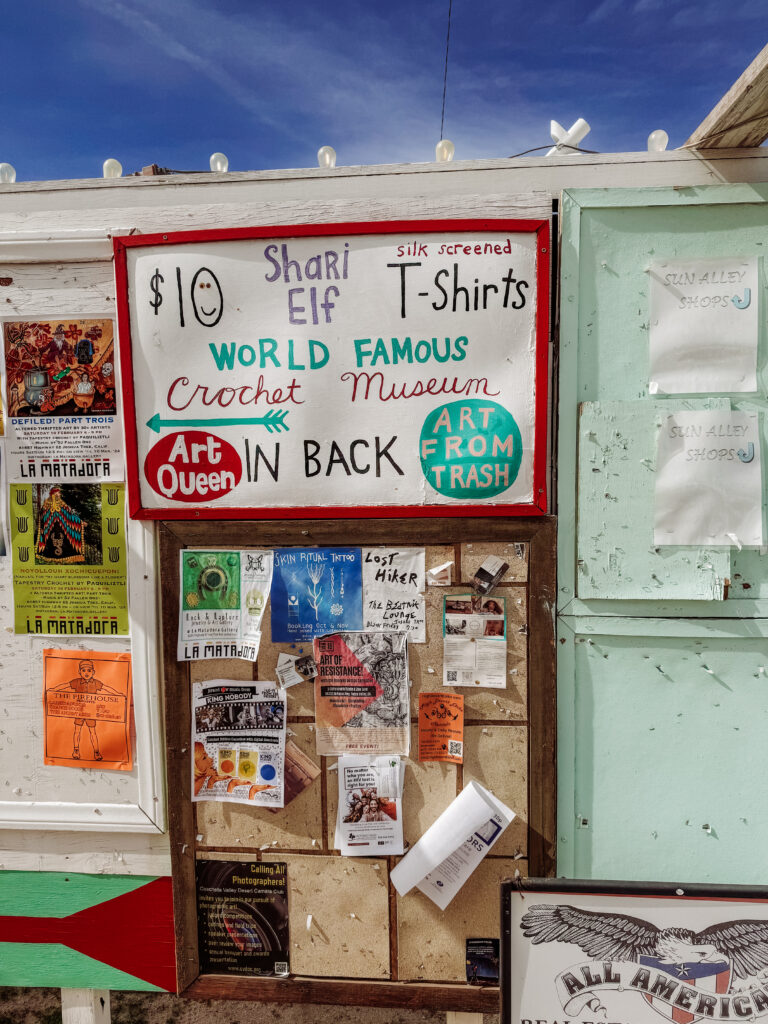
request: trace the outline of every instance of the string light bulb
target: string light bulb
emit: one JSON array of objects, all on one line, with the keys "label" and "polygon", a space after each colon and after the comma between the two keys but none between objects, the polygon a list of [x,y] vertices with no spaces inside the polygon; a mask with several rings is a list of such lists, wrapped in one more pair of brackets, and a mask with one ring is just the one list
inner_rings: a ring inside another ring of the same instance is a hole
[{"label": "string light bulb", "polygon": [[211,172],[216,173],[225,173],[228,171],[229,163],[227,156],[220,152],[215,152],[210,156],[209,163]]},{"label": "string light bulb", "polygon": [[103,178],[118,178],[122,176],[123,168],[121,163],[117,160],[113,158],[109,158],[103,162]]},{"label": "string light bulb", "polygon": [[455,147],[453,142],[448,139],[442,139],[436,144],[435,151],[435,157],[437,162],[443,163],[447,163],[453,160],[455,152]]},{"label": "string light bulb", "polygon": [[3,161],[0,165],[0,183],[4,184],[7,183],[15,183],[16,179],[16,169],[10,164]]},{"label": "string light bulb", "polygon": [[335,168],[337,156],[335,149],[330,146],[322,146],[317,153],[318,167],[326,169],[330,169]]},{"label": "string light bulb", "polygon": [[650,133],[647,140],[647,150],[650,152],[662,152],[666,150],[669,140],[668,133],[662,129],[657,129]]}]

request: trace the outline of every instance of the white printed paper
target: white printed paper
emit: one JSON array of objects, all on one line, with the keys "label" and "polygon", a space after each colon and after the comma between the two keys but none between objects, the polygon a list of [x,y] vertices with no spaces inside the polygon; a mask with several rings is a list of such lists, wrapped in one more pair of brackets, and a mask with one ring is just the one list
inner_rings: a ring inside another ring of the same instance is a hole
[{"label": "white printed paper", "polygon": [[758,259],[754,257],[747,259],[694,260],[657,262],[650,264],[650,281],[650,393],[699,393],[754,392],[756,388],[756,364],[758,333]]},{"label": "white printed paper", "polygon": [[443,686],[480,686],[494,688],[506,688],[506,630],[505,599],[494,595],[482,597],[475,594],[457,594],[444,597],[444,625]]},{"label": "white printed paper", "polygon": [[285,718],[286,709],[285,696],[273,682],[242,683],[237,681],[219,679],[193,683],[192,728],[192,801],[211,800],[277,808],[284,807]]},{"label": "white printed paper", "polygon": [[762,484],[759,423],[757,414],[725,410],[680,411],[663,420],[658,438],[655,497],[654,543],[658,545],[690,545],[759,546],[763,544],[762,515]]},{"label": "white printed paper", "polygon": [[405,766],[400,757],[390,756],[371,758],[363,756],[341,756],[338,761],[338,808],[334,847],[344,855],[358,856],[369,855],[397,855],[404,853],[402,815],[402,789]]},{"label": "white printed paper", "polygon": [[281,652],[278,656],[276,668],[277,679],[280,686],[284,689],[302,682],[303,678],[296,669],[297,657]]},{"label": "white printed paper", "polygon": [[386,548],[362,548],[363,598],[364,630],[407,632],[409,643],[426,643],[426,616],[423,592],[425,588],[425,548]]},{"label": "white printed paper", "polygon": [[390,877],[399,894],[404,897],[415,886],[444,910],[514,818],[516,814],[479,783],[471,781],[409,852],[392,870]]}]

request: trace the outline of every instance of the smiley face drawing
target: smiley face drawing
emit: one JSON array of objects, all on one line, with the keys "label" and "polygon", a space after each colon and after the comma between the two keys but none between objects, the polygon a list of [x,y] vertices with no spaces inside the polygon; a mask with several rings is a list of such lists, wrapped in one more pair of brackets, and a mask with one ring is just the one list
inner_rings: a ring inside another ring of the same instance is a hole
[{"label": "smiley face drawing", "polygon": [[202,267],[194,274],[191,285],[191,294],[195,316],[200,324],[210,327],[215,326],[221,319],[223,312],[223,295],[217,278],[208,268]]}]

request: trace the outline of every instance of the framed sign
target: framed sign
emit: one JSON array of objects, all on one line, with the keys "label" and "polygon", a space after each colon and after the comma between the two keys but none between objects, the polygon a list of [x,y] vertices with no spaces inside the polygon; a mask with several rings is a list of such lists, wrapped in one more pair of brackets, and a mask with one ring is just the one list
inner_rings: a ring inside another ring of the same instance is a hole
[{"label": "framed sign", "polygon": [[131,517],[147,519],[397,516],[545,514],[550,250],[548,221],[488,220],[410,221],[231,229],[121,237],[114,240]]},{"label": "framed sign", "polygon": [[768,888],[647,883],[566,881],[562,879],[523,879],[502,884],[502,1024],[524,1020],[548,1022],[566,1018],[658,1024],[660,1017],[683,1024],[705,1019],[716,1021],[751,1020],[768,1015]]}]

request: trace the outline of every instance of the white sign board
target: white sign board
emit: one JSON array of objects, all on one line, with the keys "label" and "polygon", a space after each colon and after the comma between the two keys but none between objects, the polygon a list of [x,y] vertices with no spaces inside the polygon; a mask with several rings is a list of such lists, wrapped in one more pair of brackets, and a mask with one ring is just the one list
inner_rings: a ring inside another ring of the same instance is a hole
[{"label": "white sign board", "polygon": [[115,239],[132,515],[144,518],[264,516],[320,507],[347,516],[360,508],[422,511],[425,506],[473,508],[540,513],[546,510],[544,493],[548,306],[548,226],[546,222],[466,221],[328,226],[220,231]]}]

